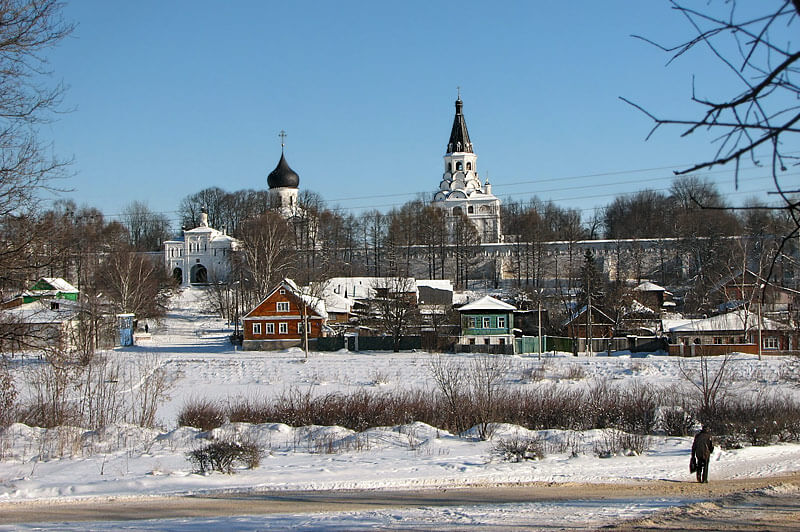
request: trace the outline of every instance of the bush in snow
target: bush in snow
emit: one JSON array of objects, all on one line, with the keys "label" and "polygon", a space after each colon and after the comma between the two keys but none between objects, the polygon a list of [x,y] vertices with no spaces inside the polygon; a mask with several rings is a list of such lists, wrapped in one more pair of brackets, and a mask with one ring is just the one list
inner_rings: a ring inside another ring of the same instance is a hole
[{"label": "bush in snow", "polygon": [[777,394],[754,393],[721,402],[717,404],[711,416],[703,421],[709,426],[723,448],[737,448],[745,444],[758,446],[781,442],[800,441],[800,403],[785,395]]},{"label": "bush in snow", "polygon": [[234,471],[234,466],[238,464],[250,469],[255,468],[259,466],[262,452],[259,446],[252,442],[238,442],[221,440],[209,444],[199,449],[187,453],[187,458],[196,466],[199,473],[203,474],[210,471],[217,471],[231,475]]},{"label": "bush in snow", "polygon": [[694,418],[691,413],[678,406],[664,408],[661,412],[660,426],[666,435],[671,436],[686,436],[690,435],[696,423]]},{"label": "bush in snow", "polygon": [[617,430],[612,429],[604,431],[601,438],[594,443],[594,454],[601,458],[605,458],[617,455],[640,455],[650,448],[650,437],[640,434],[631,434]]},{"label": "bush in snow", "polygon": [[178,421],[178,426],[188,426],[198,428],[204,431],[208,431],[221,426],[225,423],[225,413],[223,408],[218,402],[203,398],[191,398],[183,405],[179,414]]},{"label": "bush in snow", "polygon": [[537,460],[545,457],[543,438],[537,435],[524,437],[517,434],[512,437],[500,439],[493,447],[492,452],[504,461],[519,462],[526,460]]}]

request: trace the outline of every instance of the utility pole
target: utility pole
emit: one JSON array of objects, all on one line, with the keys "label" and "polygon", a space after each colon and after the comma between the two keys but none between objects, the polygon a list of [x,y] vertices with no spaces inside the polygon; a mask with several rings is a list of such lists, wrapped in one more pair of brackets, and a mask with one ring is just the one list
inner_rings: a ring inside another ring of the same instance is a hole
[{"label": "utility pole", "polygon": [[538,358],[540,361],[542,354],[542,301],[542,297],[543,289],[539,288],[538,309]]},{"label": "utility pole", "polygon": [[587,304],[587,341],[586,352],[587,356],[591,356],[592,352],[592,348],[591,344],[592,340],[592,331],[591,310],[592,306],[591,295],[591,280],[590,276],[587,280],[587,297],[588,295]]},{"label": "utility pole", "polygon": [[761,284],[758,296],[758,313],[757,317],[758,323],[758,359],[761,360],[762,356],[762,314],[761,310],[762,306],[762,297],[765,285],[766,284]]}]

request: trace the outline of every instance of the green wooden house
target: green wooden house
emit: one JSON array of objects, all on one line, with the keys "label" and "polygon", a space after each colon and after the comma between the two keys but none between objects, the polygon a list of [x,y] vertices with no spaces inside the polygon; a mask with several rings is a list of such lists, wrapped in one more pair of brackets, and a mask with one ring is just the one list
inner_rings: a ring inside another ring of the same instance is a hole
[{"label": "green wooden house", "polygon": [[461,335],[458,342],[463,345],[513,345],[514,338],[513,329],[514,325],[513,318],[516,307],[489,296],[486,296],[471,303],[466,304],[458,309],[461,316]]}]

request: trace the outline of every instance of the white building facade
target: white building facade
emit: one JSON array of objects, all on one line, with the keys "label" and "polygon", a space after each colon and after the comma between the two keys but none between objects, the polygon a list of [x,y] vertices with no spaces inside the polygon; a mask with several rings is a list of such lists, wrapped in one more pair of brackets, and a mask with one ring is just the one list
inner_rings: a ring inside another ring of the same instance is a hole
[{"label": "white building facade", "polygon": [[503,241],[500,222],[500,200],[492,194],[491,185],[488,180],[482,186],[477,170],[477,156],[474,152],[469,136],[463,113],[463,103],[459,96],[455,103],[456,112],[450,137],[444,157],[444,172],[439,191],[435,194],[433,204],[444,211],[448,232],[453,235],[456,223],[461,223],[465,216],[477,230],[482,243],[497,243]]},{"label": "white building facade", "polygon": [[168,270],[182,286],[228,280],[231,270],[230,258],[232,253],[238,248],[238,241],[234,238],[221,231],[209,227],[207,214],[204,210],[201,214],[200,226],[190,230],[184,230],[181,238],[164,242],[165,256],[165,263]]}]

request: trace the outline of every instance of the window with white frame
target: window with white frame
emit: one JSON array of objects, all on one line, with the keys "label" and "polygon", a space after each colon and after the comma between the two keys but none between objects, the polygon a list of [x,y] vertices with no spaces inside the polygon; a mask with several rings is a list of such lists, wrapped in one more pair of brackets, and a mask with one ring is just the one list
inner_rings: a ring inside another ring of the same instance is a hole
[{"label": "window with white frame", "polygon": [[500,328],[505,328],[506,326],[506,319],[503,315],[503,317],[498,317],[497,320],[497,327]]},{"label": "window with white frame", "polygon": [[275,333],[275,330],[274,323],[266,323],[266,334],[267,334],[271,335]]},{"label": "window with white frame", "polygon": [[490,328],[491,328],[491,318],[489,317],[484,317],[483,320],[483,328],[487,329]]},{"label": "window with white frame", "polygon": [[297,325],[297,332],[298,334],[302,334],[303,332],[303,323],[301,320]]},{"label": "window with white frame", "polygon": [[284,322],[280,322],[278,332],[279,330],[279,334],[288,334],[288,323]]},{"label": "window with white frame", "polygon": [[253,334],[256,335],[260,335],[262,332],[262,324],[260,323],[253,323]]},{"label": "window with white frame", "polygon": [[277,302],[277,312],[289,312],[289,302],[283,301],[285,302]]},{"label": "window with white frame", "polygon": [[770,336],[763,338],[763,349],[778,349],[779,347],[778,337]]}]

